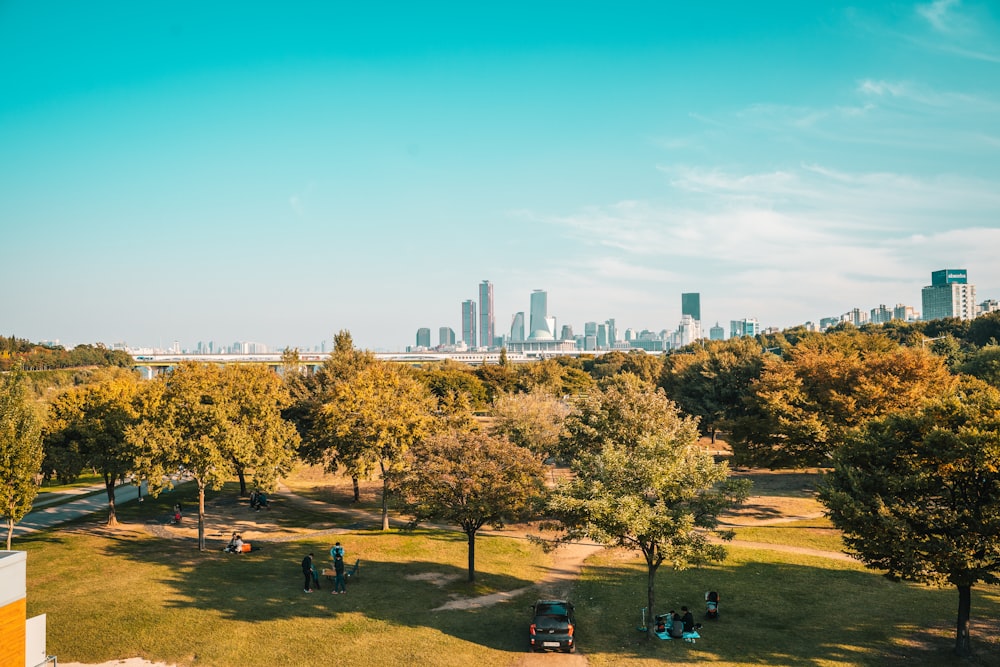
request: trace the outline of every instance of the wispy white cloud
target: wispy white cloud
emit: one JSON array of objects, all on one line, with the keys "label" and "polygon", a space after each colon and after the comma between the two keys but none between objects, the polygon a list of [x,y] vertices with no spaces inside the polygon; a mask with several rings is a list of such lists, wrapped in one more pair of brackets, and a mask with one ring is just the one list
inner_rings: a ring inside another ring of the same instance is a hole
[{"label": "wispy white cloud", "polygon": [[[919,289],[928,279],[930,271],[947,266],[968,267],[984,284],[1000,284],[1000,270],[992,256],[1000,245],[1000,225],[994,221],[1000,198],[989,181],[949,175],[926,177],[886,172],[849,172],[811,163],[792,169],[758,172],[686,167],[663,167],[669,191],[662,201],[625,201],[557,216],[533,216],[538,221],[564,230],[563,250],[551,268],[551,279],[573,284],[564,298],[582,312],[563,309],[563,314],[586,319],[586,305],[600,293],[618,301],[622,318],[652,293],[673,295],[684,290],[700,291],[727,317],[757,316],[767,324],[783,326],[843,313],[852,308],[904,302],[919,307]],[[673,298],[657,308],[671,308]]]},{"label": "wispy white cloud", "polygon": [[961,5],[960,0],[936,0],[928,4],[918,4],[915,9],[918,15],[927,21],[936,31],[948,34],[953,33],[963,28],[965,20],[952,9]]}]

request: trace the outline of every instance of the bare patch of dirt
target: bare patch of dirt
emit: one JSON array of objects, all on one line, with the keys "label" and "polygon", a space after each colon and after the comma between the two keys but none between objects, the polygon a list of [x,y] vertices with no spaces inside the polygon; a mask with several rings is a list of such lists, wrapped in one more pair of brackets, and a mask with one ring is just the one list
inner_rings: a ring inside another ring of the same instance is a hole
[{"label": "bare patch of dirt", "polygon": [[440,587],[445,586],[455,581],[462,579],[462,575],[446,575],[442,573],[427,572],[419,574],[405,576],[404,578],[411,581],[419,581],[428,582]]},{"label": "bare patch of dirt", "polygon": [[779,471],[750,469],[734,471],[733,476],[737,478],[750,479],[753,483],[750,497],[743,505],[720,516],[723,525],[745,526],[775,524],[807,519],[815,519],[824,516],[824,508],[816,497],[816,489],[823,473],[818,469]]}]

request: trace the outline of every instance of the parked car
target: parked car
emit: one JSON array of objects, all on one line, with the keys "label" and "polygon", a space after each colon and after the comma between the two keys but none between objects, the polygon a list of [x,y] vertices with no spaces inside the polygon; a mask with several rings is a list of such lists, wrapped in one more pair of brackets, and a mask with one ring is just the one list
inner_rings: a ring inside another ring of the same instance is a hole
[{"label": "parked car", "polygon": [[574,609],[572,604],[563,600],[539,600],[532,606],[533,617],[529,630],[529,643],[531,651],[563,651],[571,653],[575,651],[576,643],[574,634],[575,630]]}]

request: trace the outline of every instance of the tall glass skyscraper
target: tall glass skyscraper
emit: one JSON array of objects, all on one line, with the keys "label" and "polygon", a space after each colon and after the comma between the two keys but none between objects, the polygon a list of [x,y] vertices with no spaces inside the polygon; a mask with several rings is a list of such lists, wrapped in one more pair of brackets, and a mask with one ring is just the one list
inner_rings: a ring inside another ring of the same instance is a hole
[{"label": "tall glass skyscraper", "polygon": [[479,289],[480,335],[480,346],[486,348],[492,348],[494,345],[495,327],[495,318],[493,298],[493,285],[489,281],[485,280],[480,283]]},{"label": "tall glass skyscraper", "polygon": [[554,318],[549,318],[547,314],[547,293],[543,290],[534,290],[531,295],[530,308],[530,329],[529,340],[554,340],[554,332],[552,328],[554,324]]},{"label": "tall glass skyscraper", "polygon": [[510,338],[511,342],[523,342],[525,339],[525,321],[524,312],[519,312],[513,315],[510,333]]},{"label": "tall glass skyscraper", "polygon": [[462,339],[469,349],[475,348],[477,344],[476,335],[476,302],[470,299],[462,302]]},{"label": "tall glass skyscraper", "polygon": [[700,304],[700,293],[681,293],[682,307],[682,316],[687,315],[691,316],[691,318],[697,321],[701,321]]}]

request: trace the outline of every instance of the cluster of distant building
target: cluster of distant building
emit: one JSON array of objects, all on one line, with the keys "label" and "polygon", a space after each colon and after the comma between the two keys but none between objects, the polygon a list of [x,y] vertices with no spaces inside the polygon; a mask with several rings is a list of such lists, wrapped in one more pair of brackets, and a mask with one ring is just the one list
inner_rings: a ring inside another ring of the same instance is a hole
[{"label": "cluster of distant building", "polygon": [[[533,290],[528,313],[518,312],[513,315],[509,332],[496,332],[492,282],[485,280],[479,284],[479,301],[469,299],[461,303],[461,338],[450,326],[439,327],[437,345],[432,345],[431,328],[417,329],[415,345],[406,349],[412,352],[426,351],[451,352],[484,351],[504,348],[513,353],[556,353],[638,349],[657,353],[678,348],[702,339],[725,340],[727,331],[717,322],[705,332],[702,327],[700,293],[681,293],[681,321],[675,331],[624,330],[620,333],[613,318],[600,322],[586,322],[582,333],[575,332],[570,324],[557,329],[556,318],[548,314],[547,291]],[[1000,310],[1000,303],[994,298],[977,304],[975,286],[969,283],[966,269],[943,269],[931,273],[931,284],[922,289],[923,318],[913,306],[898,304],[891,308],[883,304],[868,311],[855,308],[839,316],[823,318],[818,323],[808,322],[803,324],[808,330],[823,331],[846,321],[856,326],[887,323],[893,320],[912,321],[948,318],[973,319],[981,314]],[[762,329],[756,317],[729,321],[729,338],[776,332],[774,328]]]},{"label": "cluster of distant building", "polygon": [[[529,310],[517,312],[512,316],[509,330],[497,332],[492,283],[484,279],[479,285],[478,300],[471,299],[461,302],[461,330],[459,335],[452,327],[440,326],[435,345],[430,327],[417,329],[415,345],[406,347],[405,352],[486,353],[506,349],[510,354],[539,355],[620,350],[670,351],[702,339],[717,340],[778,332],[777,327],[762,328],[757,318],[751,317],[730,321],[728,331],[718,323],[705,330],[702,323],[700,293],[681,293],[681,318],[676,330],[619,329],[614,318],[585,323],[581,333],[568,324],[558,326],[556,318],[549,314],[547,291],[539,289],[531,292]],[[922,289],[922,315],[913,306],[901,304],[890,307],[883,304],[869,310],[855,308],[838,316],[822,318],[818,323],[807,322],[803,325],[807,330],[824,331],[845,321],[857,326],[886,323],[895,320],[911,322],[950,318],[969,320],[988,312],[1000,311],[1000,304],[995,298],[977,302],[975,285],[969,283],[966,269],[942,269],[931,273],[931,284]],[[266,344],[255,342],[239,341],[226,345],[210,342],[198,342],[195,349],[182,349],[178,341],[167,348],[132,348],[123,343],[114,344],[111,349],[122,349],[133,355],[164,354],[229,355],[256,355],[272,353]],[[324,341],[312,351],[323,354],[328,350]]]}]

